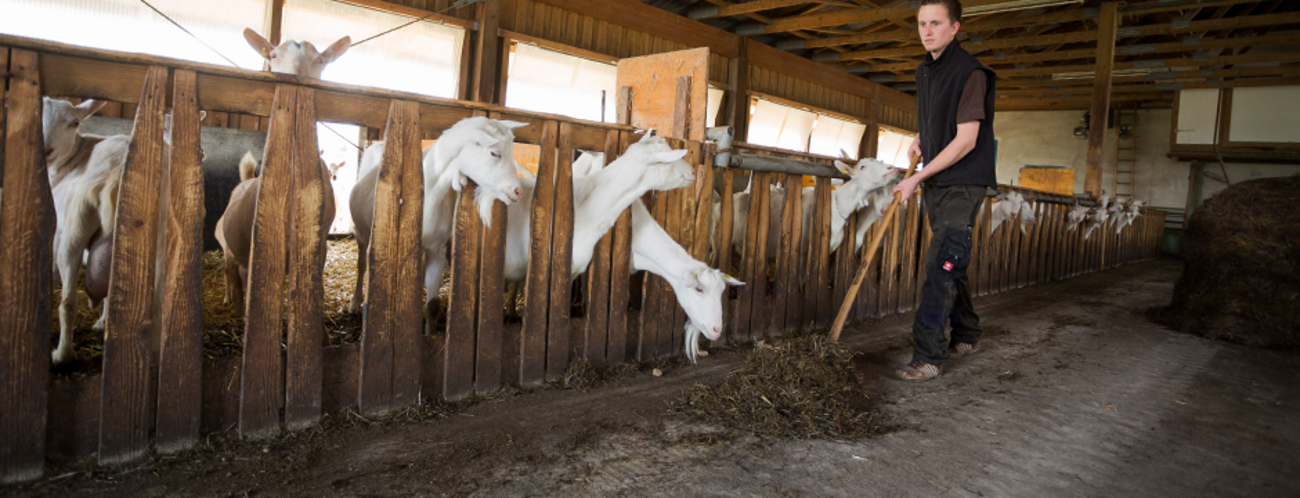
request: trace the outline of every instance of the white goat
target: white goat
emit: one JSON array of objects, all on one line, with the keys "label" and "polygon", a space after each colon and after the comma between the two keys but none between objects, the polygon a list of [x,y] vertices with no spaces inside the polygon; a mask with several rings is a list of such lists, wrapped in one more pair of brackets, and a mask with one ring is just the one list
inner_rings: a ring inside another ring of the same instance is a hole
[{"label": "white goat", "polygon": [[1002,223],[1015,217],[1021,212],[1021,206],[1024,202],[1023,196],[1017,192],[1013,191],[1006,191],[998,194],[992,207],[991,212],[992,219],[990,227],[990,233],[994,233]]},{"label": "white goat", "polygon": [[[425,284],[427,292],[426,305],[438,298],[443,274],[448,266],[446,248],[453,234],[456,197],[451,192],[459,192],[468,179],[474,180],[477,185],[475,200],[483,225],[490,228],[492,204],[497,199],[510,206],[522,196],[521,183],[513,156],[513,129],[528,125],[520,122],[496,120],[478,116],[463,119],[444,132],[423,160],[424,192],[422,243],[425,250]],[[369,220],[357,220],[360,224]]]},{"label": "white goat", "polygon": [[743,283],[693,258],[657,224],[643,203],[638,199],[632,205],[632,239],[631,272],[646,271],[664,278],[673,289],[688,318],[685,328],[685,348],[687,356],[693,363],[698,359],[700,335],[712,340],[719,340],[723,329],[723,294],[728,286],[739,286]]},{"label": "white goat", "polygon": [[1090,212],[1090,208],[1076,204],[1075,204],[1070,212],[1068,216],[1068,227],[1067,231],[1072,232],[1089,217]]},{"label": "white goat", "polygon": [[[594,247],[616,222],[621,213],[649,190],[665,191],[692,185],[695,180],[693,168],[683,159],[686,150],[673,150],[663,138],[648,133],[639,141],[629,146],[626,152],[602,169],[603,153],[598,160],[597,155],[584,153],[575,164],[579,164],[573,175],[574,222],[573,227],[571,278],[575,278],[587,269],[594,254]],[[524,179],[522,200],[508,207],[508,224],[506,241],[505,278],[507,282],[522,281],[526,276],[529,256],[532,200],[536,184],[534,180]]]},{"label": "white goat", "polygon": [[294,75],[319,79],[325,67],[346,52],[351,46],[350,37],[345,36],[332,44],[323,52],[319,52],[312,43],[286,40],[275,46],[251,29],[245,28],[244,35],[247,43],[260,53],[269,64],[271,72]]},{"label": "white goat", "polygon": [[1126,205],[1126,210],[1117,216],[1120,220],[1117,224],[1116,234],[1120,234],[1124,228],[1133,223],[1137,218],[1141,216],[1141,212],[1142,208],[1145,204],[1145,202],[1138,200],[1133,200]]}]

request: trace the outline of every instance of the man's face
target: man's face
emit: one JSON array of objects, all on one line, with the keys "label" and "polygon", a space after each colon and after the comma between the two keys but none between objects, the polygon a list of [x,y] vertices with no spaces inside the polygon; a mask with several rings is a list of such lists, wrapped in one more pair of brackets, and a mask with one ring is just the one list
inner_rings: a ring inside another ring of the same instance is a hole
[{"label": "man's face", "polygon": [[929,52],[940,52],[948,46],[954,39],[960,26],[959,22],[955,23],[950,20],[946,7],[942,5],[925,5],[920,8],[917,15],[919,35],[925,49]]}]

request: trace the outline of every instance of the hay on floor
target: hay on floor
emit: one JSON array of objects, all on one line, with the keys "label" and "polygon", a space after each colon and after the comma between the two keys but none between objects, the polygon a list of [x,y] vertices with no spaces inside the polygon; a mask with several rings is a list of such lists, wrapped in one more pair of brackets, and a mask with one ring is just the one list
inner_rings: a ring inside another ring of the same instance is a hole
[{"label": "hay on floor", "polygon": [[698,421],[717,424],[766,436],[844,440],[869,438],[884,432],[869,410],[869,401],[862,389],[852,364],[852,354],[842,345],[828,342],[824,335],[810,334],[779,339],[770,344],[760,342],[750,353],[743,366],[731,372],[716,386],[697,385],[674,402],[672,408]]},{"label": "hay on floor", "polygon": [[1238,183],[1218,193],[1195,210],[1183,233],[1184,273],[1176,285],[1172,304],[1161,313],[1161,317],[1178,329],[1208,337],[1258,347],[1294,349],[1300,346],[1300,208],[1300,175],[1290,177],[1261,179]]}]

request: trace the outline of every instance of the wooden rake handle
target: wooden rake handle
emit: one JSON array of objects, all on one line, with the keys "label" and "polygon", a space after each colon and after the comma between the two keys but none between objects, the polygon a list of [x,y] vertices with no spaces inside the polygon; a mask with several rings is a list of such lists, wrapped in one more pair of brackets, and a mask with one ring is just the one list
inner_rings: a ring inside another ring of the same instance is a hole
[{"label": "wooden rake handle", "polygon": [[[892,202],[883,217],[879,229],[872,232],[872,237],[865,247],[866,253],[866,258],[860,266],[840,308],[830,331],[829,340],[837,343],[854,300],[882,239],[891,222],[901,200],[900,194],[895,194]],[[920,156],[913,156],[904,179],[910,178],[917,166]],[[852,244],[851,238],[846,237],[845,242]],[[846,247],[841,243],[841,248]]]}]

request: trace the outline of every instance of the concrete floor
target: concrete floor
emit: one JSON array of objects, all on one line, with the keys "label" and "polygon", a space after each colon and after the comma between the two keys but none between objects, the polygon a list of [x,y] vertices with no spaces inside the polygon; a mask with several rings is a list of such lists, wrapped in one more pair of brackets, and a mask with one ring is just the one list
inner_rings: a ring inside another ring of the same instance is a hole
[{"label": "concrete floor", "polygon": [[715,382],[744,359],[737,353],[718,353],[658,378],[643,374],[620,385],[579,393],[547,389],[496,403],[484,403],[434,423],[388,425],[263,444],[218,445],[193,455],[150,460],[130,470],[51,469],[52,480],[1,490],[23,495],[220,496],[266,495],[325,496],[469,495],[494,496],[1300,496],[1300,418],[1295,415],[1300,396],[1300,354],[1243,348],[1170,331],[1145,319],[1145,310],[1168,303],[1181,263],[1155,261],[975,300],[986,328],[983,352],[948,364],[944,377],[920,385],[891,380],[885,376],[910,356],[910,314],[850,328],[844,340],[865,354],[857,361],[883,421],[902,427],[889,436],[858,442],[795,441],[732,435],[710,444],[693,444],[689,436],[718,430],[690,424],[665,411],[665,403],[694,384]]}]

